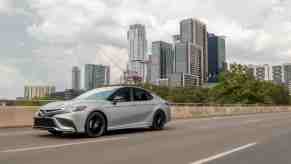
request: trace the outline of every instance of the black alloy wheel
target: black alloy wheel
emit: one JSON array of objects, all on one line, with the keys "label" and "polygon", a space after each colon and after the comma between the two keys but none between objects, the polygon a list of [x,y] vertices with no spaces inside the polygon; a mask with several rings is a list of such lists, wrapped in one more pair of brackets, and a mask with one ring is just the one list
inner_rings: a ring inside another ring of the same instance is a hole
[{"label": "black alloy wheel", "polygon": [[87,119],[85,127],[85,131],[87,136],[90,137],[97,137],[101,136],[105,133],[106,129],[106,120],[104,116],[100,113],[99,112],[95,112],[91,114],[90,114],[88,118]]},{"label": "black alloy wheel", "polygon": [[166,121],[166,116],[164,112],[162,111],[158,111],[154,116],[152,126],[151,128],[155,130],[162,130],[164,128]]}]

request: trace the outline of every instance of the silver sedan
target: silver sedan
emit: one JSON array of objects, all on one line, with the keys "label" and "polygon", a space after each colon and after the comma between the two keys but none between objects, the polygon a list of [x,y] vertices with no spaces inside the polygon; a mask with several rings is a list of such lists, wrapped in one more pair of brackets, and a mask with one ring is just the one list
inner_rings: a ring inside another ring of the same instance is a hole
[{"label": "silver sedan", "polygon": [[165,124],[171,120],[170,106],[166,101],[154,94],[141,88],[125,86],[117,86],[113,87],[108,87],[100,88],[89,91],[70,101],[54,102],[41,107],[39,111],[35,113],[34,122],[34,128],[46,130],[55,135],[66,133],[84,133],[89,137],[97,137],[103,135],[106,131],[133,128],[144,128],[149,127],[156,130],[160,130],[164,128]]}]

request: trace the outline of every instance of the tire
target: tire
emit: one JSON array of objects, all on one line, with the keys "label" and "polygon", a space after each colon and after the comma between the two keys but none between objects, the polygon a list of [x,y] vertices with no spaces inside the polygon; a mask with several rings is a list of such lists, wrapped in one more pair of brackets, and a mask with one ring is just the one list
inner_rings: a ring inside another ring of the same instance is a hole
[{"label": "tire", "polygon": [[88,137],[93,138],[102,136],[105,133],[107,124],[106,123],[106,119],[102,114],[98,112],[93,112],[95,113],[91,113],[88,117],[85,126],[85,132]]},{"label": "tire", "polygon": [[154,130],[160,130],[164,129],[164,127],[166,123],[166,116],[164,112],[162,111],[157,111],[154,116],[153,119],[152,126],[150,127]]},{"label": "tire", "polygon": [[60,131],[51,130],[49,130],[47,131],[53,135],[57,135],[55,136],[60,135],[64,133]]}]

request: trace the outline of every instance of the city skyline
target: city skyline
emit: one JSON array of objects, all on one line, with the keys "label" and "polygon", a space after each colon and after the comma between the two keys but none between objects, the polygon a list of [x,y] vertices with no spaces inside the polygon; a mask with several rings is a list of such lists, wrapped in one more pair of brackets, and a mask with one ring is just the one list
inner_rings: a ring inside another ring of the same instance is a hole
[{"label": "city skyline", "polygon": [[[2,19],[1,36],[6,39],[1,39],[1,52],[0,75],[7,78],[0,82],[0,98],[12,98],[22,95],[24,85],[30,82],[41,84],[55,84],[58,90],[65,88],[70,88],[71,83],[70,70],[75,65],[82,67],[87,63],[105,64],[115,66],[117,62],[125,69],[128,54],[127,47],[126,33],[129,25],[137,23],[146,24],[149,42],[156,40],[163,40],[169,43],[172,39],[171,35],[179,32],[177,25],[181,19],[196,17],[207,24],[210,32],[227,37],[227,46],[228,54],[227,61],[231,63],[235,62],[245,64],[284,63],[290,61],[290,41],[286,39],[290,34],[288,11],[291,5],[288,1],[254,1],[252,9],[247,2],[236,2],[222,1],[216,2],[212,1],[206,2],[201,0],[191,1],[191,5],[185,1],[177,4],[173,1],[159,1],[159,5],[152,2],[142,3],[142,1],[132,1],[113,2],[74,1],[68,0],[61,6],[54,0],[49,2],[41,1],[20,1],[2,0],[0,6],[0,15]],[[119,81],[121,73],[120,69],[112,67],[113,81]],[[103,54],[107,54],[112,60],[105,59]],[[249,11],[243,15],[238,14],[245,10]],[[82,7],[77,9],[73,8],[74,4]]]}]

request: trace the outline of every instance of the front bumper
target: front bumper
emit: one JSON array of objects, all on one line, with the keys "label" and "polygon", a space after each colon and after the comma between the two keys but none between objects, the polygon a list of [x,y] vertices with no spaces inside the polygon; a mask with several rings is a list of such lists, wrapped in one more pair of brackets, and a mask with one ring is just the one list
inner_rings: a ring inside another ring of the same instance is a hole
[{"label": "front bumper", "polygon": [[34,123],[33,128],[37,129],[46,130],[50,130],[63,132],[70,133],[76,133],[77,131],[76,127],[72,121],[68,119],[61,118],[49,117],[34,117]]}]

